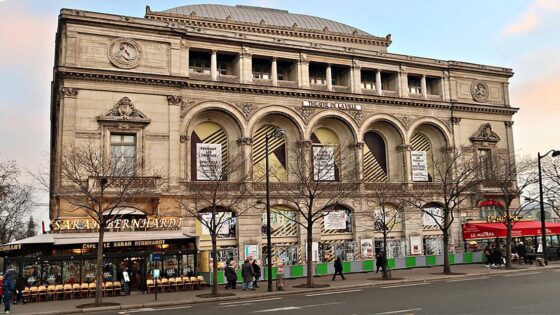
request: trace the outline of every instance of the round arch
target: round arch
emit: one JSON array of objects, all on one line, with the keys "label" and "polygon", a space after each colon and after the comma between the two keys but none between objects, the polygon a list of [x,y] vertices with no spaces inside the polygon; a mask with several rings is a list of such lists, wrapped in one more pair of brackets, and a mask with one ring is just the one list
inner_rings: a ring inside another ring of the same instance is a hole
[{"label": "round arch", "polygon": [[375,114],[375,115],[368,117],[362,124],[359,131],[360,139],[362,139],[365,134],[372,128],[372,126],[379,122],[383,122],[393,127],[396,132],[400,135],[401,142],[404,142],[406,135],[406,129],[402,123],[395,117],[391,115],[387,114]]},{"label": "round arch", "polygon": [[184,115],[184,117],[189,117],[189,119],[184,119],[181,123],[181,134],[185,135],[189,135],[193,128],[192,124],[196,119],[197,117],[206,112],[210,112],[214,111],[222,113],[230,117],[236,123],[239,133],[241,137],[245,137],[247,133],[247,125],[244,117],[240,110],[233,104],[224,102],[216,101],[204,101],[197,104],[187,111]]},{"label": "round arch", "polygon": [[328,119],[332,119],[339,122],[344,125],[345,125],[349,133],[351,139],[341,139],[344,140],[349,140],[357,143],[358,136],[357,138],[359,128],[352,120],[352,118],[346,113],[342,112],[338,112],[331,110],[327,110],[316,115],[312,117],[307,126],[309,126],[305,132],[305,139],[310,139],[313,132],[318,126],[321,121]]},{"label": "round arch", "polygon": [[255,112],[248,122],[247,127],[248,134],[253,134],[255,127],[264,120],[267,116],[274,115],[282,116],[291,121],[295,125],[298,130],[300,140],[304,135],[305,123],[295,111],[290,108],[288,108],[276,105],[271,105],[260,109]]},{"label": "round arch", "polygon": [[426,126],[431,127],[439,133],[443,140],[441,144],[442,146],[451,144],[451,133],[447,126],[446,126],[440,121],[434,118],[428,117],[420,117],[413,122],[409,127],[406,139],[408,143],[412,136],[417,132],[420,127]]}]

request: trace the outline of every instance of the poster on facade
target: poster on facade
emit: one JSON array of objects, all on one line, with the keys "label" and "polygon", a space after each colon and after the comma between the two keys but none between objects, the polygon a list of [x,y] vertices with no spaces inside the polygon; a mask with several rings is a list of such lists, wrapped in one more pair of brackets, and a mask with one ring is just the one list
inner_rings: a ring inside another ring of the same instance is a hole
[{"label": "poster on facade", "polygon": [[411,255],[420,255],[422,251],[422,237],[420,236],[410,236],[410,247]]},{"label": "poster on facade", "polygon": [[332,181],[336,180],[335,169],[335,151],[333,146],[313,146],[313,162],[314,180],[323,181]]},{"label": "poster on facade", "polygon": [[[315,262],[319,261],[319,242],[312,242],[312,260]],[[304,250],[305,255],[305,259],[307,259],[307,249]]]},{"label": "poster on facade", "polygon": [[373,258],[373,240],[371,239],[361,239],[360,244],[361,242],[361,253],[362,259]]},{"label": "poster on facade", "polygon": [[411,151],[412,180],[415,182],[424,182],[429,181],[428,173],[428,169],[427,152],[425,151]]},{"label": "poster on facade", "polygon": [[197,180],[220,180],[222,173],[222,145],[218,143],[196,143],[196,155],[197,153],[196,168]]},{"label": "poster on facade", "polygon": [[248,259],[259,259],[258,245],[254,244],[255,245],[245,245],[245,258]]},{"label": "poster on facade", "polygon": [[347,219],[347,215],[346,211],[341,210],[339,211],[331,211],[327,212],[323,219],[324,221],[324,229],[327,230],[346,230],[347,226],[346,227]]},{"label": "poster on facade", "polygon": [[439,226],[443,224],[443,209],[439,207],[427,207],[422,209],[423,225],[424,229],[435,229]]},{"label": "poster on facade", "polygon": [[[217,235],[228,235],[229,233],[230,225],[232,221],[232,216],[231,212],[220,212],[216,214],[216,223],[219,224],[222,222],[218,230]],[[206,222],[206,224],[201,223],[202,229],[202,235],[210,235],[210,232],[207,226],[211,226],[212,217],[212,213],[202,213],[201,216],[203,222]]]}]

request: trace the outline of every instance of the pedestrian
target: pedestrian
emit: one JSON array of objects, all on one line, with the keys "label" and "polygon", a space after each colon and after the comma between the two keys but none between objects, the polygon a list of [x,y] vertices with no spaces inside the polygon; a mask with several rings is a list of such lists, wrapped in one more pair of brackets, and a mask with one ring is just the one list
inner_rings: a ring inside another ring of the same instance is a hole
[{"label": "pedestrian", "polygon": [[27,302],[27,300],[23,298],[23,292],[25,289],[25,283],[24,278],[20,275],[18,275],[15,285],[16,291],[15,289],[16,297],[14,303],[15,306],[18,302],[22,302],[24,304],[28,303]]},{"label": "pedestrian", "polygon": [[3,277],[4,276],[0,275],[0,303],[2,303],[3,299]]},{"label": "pedestrian", "polygon": [[226,267],[225,271],[225,275],[227,280],[227,283],[225,289],[231,288],[232,289],[236,289],[237,275],[235,268],[232,266],[232,262],[230,262]]},{"label": "pedestrian", "polygon": [[490,245],[487,244],[484,249],[483,252],[484,255],[486,259],[487,267],[490,267],[492,263],[492,251]]},{"label": "pedestrian", "polygon": [[526,248],[523,242],[519,242],[515,248],[518,256],[519,256],[519,264],[522,264],[523,262],[526,264],[527,264],[526,259]]},{"label": "pedestrian", "polygon": [[337,274],[341,276],[343,281],[345,278],[342,272],[343,270],[342,262],[340,257],[337,257],[334,264],[335,273],[333,275],[332,281],[335,281],[335,278]]},{"label": "pedestrian", "polygon": [[250,259],[245,259],[244,263],[242,266],[242,276],[243,278],[242,289],[245,290],[247,289],[254,290],[253,285],[253,281],[254,273],[252,265],[249,260]]},{"label": "pedestrian", "polygon": [[14,277],[14,272],[10,270],[8,271],[7,271],[5,276],[3,280],[2,288],[3,294],[3,300],[5,307],[5,313],[8,314],[10,313],[10,304],[12,296],[12,292],[13,292],[15,288]]},{"label": "pedestrian", "polygon": [[191,266],[187,266],[186,274],[188,278],[189,277],[190,279],[190,277],[194,277],[194,272]]},{"label": "pedestrian", "polygon": [[382,252],[378,252],[377,254],[376,252],[376,273],[378,273],[380,269],[383,271],[385,267],[385,260]]},{"label": "pedestrian", "polygon": [[257,262],[257,260],[253,260],[252,267],[253,267],[254,277],[254,288],[258,288],[258,280],[260,279],[261,275],[261,269]]},{"label": "pedestrian", "polygon": [[494,267],[497,265],[502,264],[502,254],[500,249],[498,248],[493,244],[492,249],[491,255],[491,259],[492,263],[491,266]]}]

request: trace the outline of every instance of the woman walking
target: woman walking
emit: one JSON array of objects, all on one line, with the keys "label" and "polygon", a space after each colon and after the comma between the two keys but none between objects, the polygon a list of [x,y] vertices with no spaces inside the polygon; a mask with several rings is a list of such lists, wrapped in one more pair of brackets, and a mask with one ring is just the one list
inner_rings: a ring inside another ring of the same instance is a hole
[{"label": "woman walking", "polygon": [[343,270],[342,262],[340,257],[336,257],[338,258],[335,261],[334,266],[335,272],[333,276],[332,281],[335,281],[335,278],[337,274],[341,276],[343,281],[345,278],[342,272]]},{"label": "woman walking", "polygon": [[245,290],[247,289],[254,290],[253,285],[253,280],[254,274],[252,265],[249,260],[250,259],[246,259],[242,267],[242,274],[243,280],[242,289]]}]

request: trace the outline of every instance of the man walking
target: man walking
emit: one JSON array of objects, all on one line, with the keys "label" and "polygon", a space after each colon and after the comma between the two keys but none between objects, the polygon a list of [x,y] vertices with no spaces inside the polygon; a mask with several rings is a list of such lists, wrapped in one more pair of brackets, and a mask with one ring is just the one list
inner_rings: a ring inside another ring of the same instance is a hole
[{"label": "man walking", "polygon": [[250,259],[245,259],[244,263],[242,266],[242,274],[243,280],[242,289],[245,290],[247,289],[254,290],[253,285],[253,281],[254,273],[252,265],[249,260]]},{"label": "man walking", "polygon": [[233,266],[231,261],[226,268],[225,270],[225,274],[227,281],[227,283],[225,289],[231,288],[232,289],[236,289],[237,274]]},{"label": "man walking", "polygon": [[6,273],[6,274],[4,278],[2,287],[3,293],[3,301],[5,305],[5,313],[8,314],[10,313],[10,305],[12,296],[12,292],[13,292],[15,287],[14,278],[14,272],[10,270]]},{"label": "man walking", "polygon": [[343,269],[342,262],[340,257],[336,257],[338,258],[335,261],[334,266],[335,272],[333,276],[332,281],[335,281],[335,278],[337,274],[341,276],[343,281],[345,278],[343,274],[342,273]]},{"label": "man walking", "polygon": [[258,288],[258,280],[260,279],[261,275],[261,269],[256,260],[257,259],[255,259],[252,264],[254,275],[254,285],[253,283],[254,288]]}]

